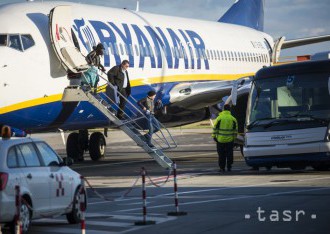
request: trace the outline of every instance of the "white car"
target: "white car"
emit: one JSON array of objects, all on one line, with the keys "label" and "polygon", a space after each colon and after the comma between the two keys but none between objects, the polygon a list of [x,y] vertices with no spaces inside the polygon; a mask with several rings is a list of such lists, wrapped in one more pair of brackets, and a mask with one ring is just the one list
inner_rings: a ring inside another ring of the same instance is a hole
[{"label": "white car", "polygon": [[[32,219],[56,216],[65,214],[69,223],[79,223],[81,213],[79,207],[80,198],[79,191],[81,184],[80,175],[69,168],[57,154],[52,149],[48,144],[41,140],[29,138],[0,138],[0,225],[4,224],[10,228],[13,233],[14,227],[14,219],[16,210],[15,205],[15,186],[19,184],[22,200],[20,210],[20,217],[22,224],[23,233],[27,233]],[[86,194],[84,191],[85,203],[86,205]]]}]

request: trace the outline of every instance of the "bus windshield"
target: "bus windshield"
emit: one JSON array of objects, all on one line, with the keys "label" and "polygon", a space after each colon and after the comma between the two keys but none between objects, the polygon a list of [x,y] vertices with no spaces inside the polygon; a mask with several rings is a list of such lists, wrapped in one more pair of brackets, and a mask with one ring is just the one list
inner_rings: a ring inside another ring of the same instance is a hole
[{"label": "bus windshield", "polygon": [[260,125],[268,125],[274,121],[286,123],[294,121],[329,121],[330,117],[330,97],[328,83],[329,85],[330,74],[316,73],[318,74],[301,74],[289,76],[259,79],[254,81],[251,91],[248,105],[247,128]]}]

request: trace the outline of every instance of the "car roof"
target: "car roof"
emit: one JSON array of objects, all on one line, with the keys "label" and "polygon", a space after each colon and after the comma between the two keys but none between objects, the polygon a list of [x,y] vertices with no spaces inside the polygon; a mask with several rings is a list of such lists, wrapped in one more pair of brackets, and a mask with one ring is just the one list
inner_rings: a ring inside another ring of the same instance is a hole
[{"label": "car roof", "polygon": [[35,138],[26,137],[24,138],[13,137],[9,139],[4,139],[0,137],[0,144],[1,148],[6,148],[10,147],[14,145],[25,143],[31,142],[42,141],[42,140]]}]

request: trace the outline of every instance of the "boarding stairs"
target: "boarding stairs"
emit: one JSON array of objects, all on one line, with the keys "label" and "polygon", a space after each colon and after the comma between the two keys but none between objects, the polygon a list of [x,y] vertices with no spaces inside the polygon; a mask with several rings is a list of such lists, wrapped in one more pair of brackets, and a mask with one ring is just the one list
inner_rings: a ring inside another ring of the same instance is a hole
[{"label": "boarding stairs", "polygon": [[[87,101],[100,111],[103,115],[107,117],[111,123],[119,128],[129,136],[139,146],[162,167],[168,169],[172,168],[172,162],[170,158],[166,156],[163,151],[177,147],[176,143],[169,131],[159,122],[160,130],[153,134],[152,143],[154,147],[149,146],[144,135],[147,124],[148,118],[134,103],[138,103],[132,96],[129,100],[122,96],[113,85],[109,82],[104,74],[100,74],[99,78],[107,83],[101,86],[96,92],[90,86],[72,85],[65,88],[62,99],[62,102],[74,102]],[[106,86],[112,90],[112,92],[124,98],[127,102],[123,111],[125,119],[119,119],[116,115],[116,111],[119,111],[119,106],[115,98],[111,98],[106,94],[105,89]]]}]

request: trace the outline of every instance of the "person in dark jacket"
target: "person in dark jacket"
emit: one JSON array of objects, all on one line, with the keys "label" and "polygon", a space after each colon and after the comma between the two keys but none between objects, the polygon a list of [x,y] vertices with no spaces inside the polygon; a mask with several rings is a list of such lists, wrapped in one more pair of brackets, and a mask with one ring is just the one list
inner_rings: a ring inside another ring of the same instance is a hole
[{"label": "person in dark jacket", "polygon": [[104,49],[105,49],[102,43],[100,43],[96,45],[98,46],[93,47],[93,50],[86,56],[86,60],[88,64],[96,67],[104,72],[106,71],[104,67],[101,63],[100,60],[100,55],[101,57],[104,53]]},{"label": "person in dark jacket", "polygon": [[[115,66],[110,69],[107,74],[108,75],[108,79],[109,81],[112,85],[117,87],[119,93],[121,94],[120,97],[119,109],[117,113],[117,117],[120,119],[124,119],[124,115],[123,111],[125,108],[126,100],[130,95],[131,93],[131,89],[129,77],[127,69],[129,68],[129,61],[127,60],[123,60],[121,64],[119,66]],[[125,96],[126,99],[124,99]]]},{"label": "person in dark jacket", "polygon": [[145,114],[148,119],[148,126],[149,132],[146,134],[144,136],[149,147],[154,147],[154,146],[151,142],[152,138],[152,134],[155,133],[160,130],[160,126],[158,120],[154,117],[155,111],[155,109],[160,109],[162,108],[162,104],[161,100],[159,100],[155,103],[156,92],[152,90],[148,92],[147,97],[144,98],[139,101],[138,100],[138,104]]}]

